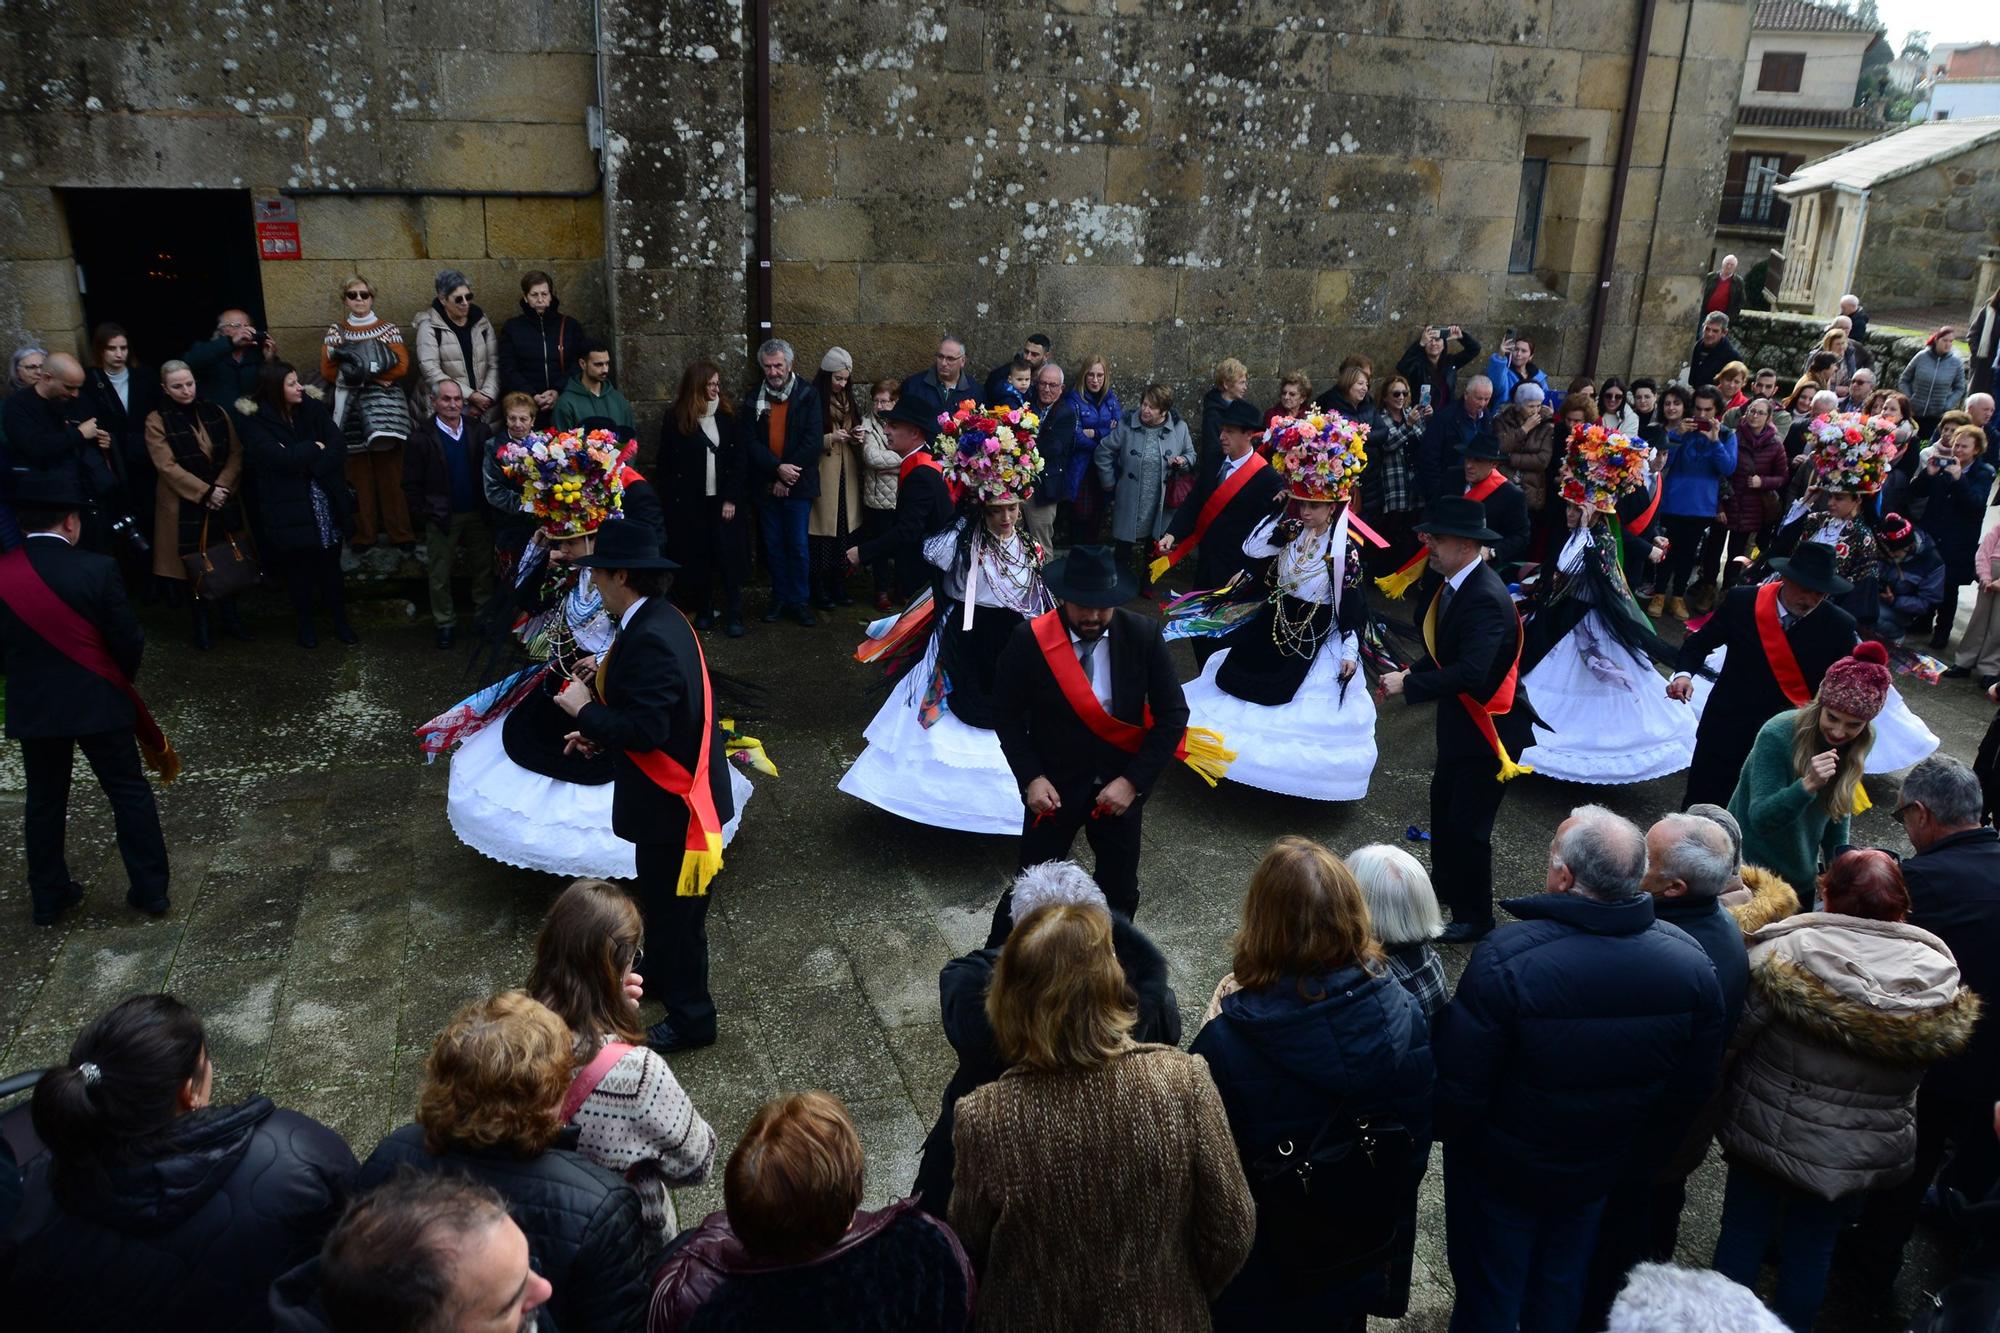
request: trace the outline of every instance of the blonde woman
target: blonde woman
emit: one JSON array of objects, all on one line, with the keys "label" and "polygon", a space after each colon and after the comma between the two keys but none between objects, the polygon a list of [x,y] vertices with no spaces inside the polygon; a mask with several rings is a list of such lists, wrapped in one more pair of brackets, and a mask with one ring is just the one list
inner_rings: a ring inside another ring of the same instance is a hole
[{"label": "blonde woman", "polygon": [[379,534],[392,546],[411,552],[416,539],[403,482],[405,447],[412,428],[409,404],[402,385],[411,367],[411,355],[398,326],[376,314],[374,285],[358,273],[342,283],[343,316],[328,327],[323,339],[319,368],[321,376],[334,390],[333,414],[346,446],[346,476],[356,495],[352,544],[357,553],[374,548]]},{"label": "blonde woman", "polygon": [[1875,739],[1874,720],[1885,708],[1891,685],[1887,650],[1877,642],[1867,640],[1825,670],[1817,696],[1806,706],[1774,715],[1760,730],[1727,808],[1743,829],[1742,862],[1766,868],[1795,886],[1816,883],[1823,860],[1830,862],[1835,850],[1850,843],[1850,817],[1856,812],[1866,760]]},{"label": "blonde woman", "polygon": [[1220,1097],[1203,1061],[1169,1047],[1136,1044],[1130,1036],[1138,1016],[1113,948],[1110,916],[1089,906],[1046,906],[1020,919],[1006,939],[985,1004],[997,1047],[1011,1070],[958,1102],[953,1136],[956,1160],[949,1221],[981,1274],[975,1323],[985,1333],[1054,1329],[1208,1330],[1210,1303],[1243,1265],[1254,1235],[1255,1212]]},{"label": "blonde woman", "polygon": [[1217,364],[1213,385],[1202,399],[1200,448],[1197,458],[1199,476],[1211,471],[1221,455],[1220,433],[1223,411],[1231,402],[1246,398],[1249,380],[1248,369],[1242,361],[1230,356]]}]

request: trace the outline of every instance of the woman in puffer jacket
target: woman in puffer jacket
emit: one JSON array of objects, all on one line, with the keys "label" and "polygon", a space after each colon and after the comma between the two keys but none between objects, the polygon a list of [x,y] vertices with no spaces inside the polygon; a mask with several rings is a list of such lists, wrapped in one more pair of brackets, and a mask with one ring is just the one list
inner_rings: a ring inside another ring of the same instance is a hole
[{"label": "woman in puffer jacket", "polygon": [[1733,1038],[1719,1137],[1730,1171],[1713,1267],[1732,1280],[1754,1287],[1768,1243],[1775,1233],[1780,1259],[1773,1309],[1794,1330],[1809,1330],[1822,1300],[1836,1235],[1859,1209],[1866,1194],[1902,1180],[1912,1168],[1916,1145],[1915,1099],[1926,1065],[1964,1050],[1979,1014],[1980,999],[1962,985],[1954,955],[1938,937],[1905,922],[1910,903],[1898,865],[1886,852],[1872,849],[1846,852],[1819,878],[1825,911],[1802,913],[1759,929],[1750,942],[1751,984],[1745,1013]]}]

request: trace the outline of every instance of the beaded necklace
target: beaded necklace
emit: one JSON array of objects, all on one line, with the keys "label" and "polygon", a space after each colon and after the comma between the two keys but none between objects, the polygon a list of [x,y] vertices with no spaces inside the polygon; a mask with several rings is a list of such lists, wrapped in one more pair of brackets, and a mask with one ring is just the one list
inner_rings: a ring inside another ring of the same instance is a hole
[{"label": "beaded necklace", "polygon": [[[1335,634],[1334,616],[1329,615],[1324,628],[1315,628],[1320,604],[1297,596],[1306,581],[1303,571],[1311,569],[1315,560],[1326,566],[1331,586],[1331,525],[1317,534],[1305,529],[1287,545],[1273,565],[1272,575],[1275,586],[1271,599],[1273,609],[1272,639],[1281,654],[1304,658],[1312,658],[1324,642]],[[1298,602],[1308,608],[1302,616],[1289,612],[1288,602]]]}]

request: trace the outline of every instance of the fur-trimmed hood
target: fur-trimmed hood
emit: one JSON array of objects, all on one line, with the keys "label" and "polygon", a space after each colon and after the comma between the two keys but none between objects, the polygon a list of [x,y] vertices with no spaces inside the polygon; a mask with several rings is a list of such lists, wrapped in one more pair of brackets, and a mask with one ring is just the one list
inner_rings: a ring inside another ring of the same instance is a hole
[{"label": "fur-trimmed hood", "polygon": [[[238,398],[235,402],[235,408],[238,413],[246,417],[257,415],[264,406],[253,397],[247,395]],[[324,404],[325,392],[319,385],[301,385],[302,394],[315,402]]]},{"label": "fur-trimmed hood", "polygon": [[1765,868],[1745,865],[1741,871],[1741,878],[1748,893],[1747,900],[1725,903],[1746,938],[1754,935],[1764,926],[1797,915],[1801,905],[1796,892],[1789,883],[1776,873]]},{"label": "fur-trimmed hood", "polygon": [[1632,1269],[1610,1312],[1606,1333],[1703,1333],[1725,1329],[1735,1333],[1779,1333],[1785,1327],[1750,1290],[1712,1271],[1683,1269],[1669,1264],[1643,1263]]},{"label": "fur-trimmed hood", "polygon": [[1758,929],[1750,947],[1751,987],[1773,1018],[1815,1044],[1886,1064],[1923,1066],[1961,1052],[1969,1041],[1981,1008],[1980,998],[1962,985],[1954,956],[1941,940],[1916,926],[1824,913],[1803,913]]}]

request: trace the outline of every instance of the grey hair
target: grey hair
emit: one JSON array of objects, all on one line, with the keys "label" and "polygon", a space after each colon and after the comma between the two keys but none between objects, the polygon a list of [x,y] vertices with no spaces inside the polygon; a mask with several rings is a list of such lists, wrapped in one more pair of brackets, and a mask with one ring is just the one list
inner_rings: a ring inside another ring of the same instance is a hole
[{"label": "grey hair", "polygon": [[1697,803],[1690,806],[1684,813],[1707,820],[1723,830],[1730,840],[1732,857],[1737,868],[1741,866],[1743,838],[1740,823],[1725,807],[1709,803]]},{"label": "grey hair", "polygon": [[1709,312],[1703,321],[1704,325],[1717,325],[1726,329],[1730,322],[1727,314],[1721,311]]},{"label": "grey hair", "polygon": [[1039,908],[1052,905],[1072,905],[1090,907],[1109,912],[1108,904],[1103,892],[1092,876],[1073,860],[1041,862],[1020,871],[1013,883],[1011,909],[1014,920],[1022,920]]},{"label": "grey hair", "polygon": [[1035,379],[1038,383],[1043,373],[1050,371],[1054,372],[1059,383],[1066,385],[1066,374],[1060,365],[1052,361],[1045,361],[1035,372]]},{"label": "grey hair", "polygon": [[1646,852],[1643,835],[1633,822],[1601,806],[1587,804],[1571,810],[1569,826],[1557,835],[1552,854],[1557,863],[1571,870],[1578,894],[1605,902],[1624,900],[1638,893],[1645,868]]},{"label": "grey hair", "polygon": [[1858,309],[1860,305],[1860,299],[1854,294],[1848,293],[1842,295],[1839,299],[1839,304],[1843,305],[1849,301],[1853,301]]},{"label": "grey hair", "polygon": [[1540,384],[1533,381],[1523,381],[1516,388],[1513,396],[1515,403],[1526,406],[1538,406],[1545,400],[1545,394]]},{"label": "grey hair", "polygon": [[1434,938],[1443,932],[1444,922],[1431,880],[1421,863],[1402,847],[1376,843],[1358,848],[1343,858],[1361,888],[1376,939],[1386,948],[1392,949]]},{"label": "grey hair", "polygon": [[1872,384],[1877,383],[1877,378],[1873,369],[1865,366],[1854,368],[1849,377],[1850,384],[1855,380],[1865,379]]},{"label": "grey hair", "polygon": [[1963,762],[1950,756],[1934,754],[1919,763],[1906,775],[1901,786],[1900,803],[1920,803],[1939,825],[1951,829],[1974,827],[1980,823],[1982,793],[1977,774]]},{"label": "grey hair", "polygon": [[966,345],[963,339],[952,333],[947,332],[940,337],[939,343],[940,348],[946,343],[951,343],[957,345],[962,353],[966,350]]},{"label": "grey hair", "polygon": [[1483,385],[1490,394],[1494,387],[1492,379],[1484,374],[1475,374],[1465,381],[1465,388],[1467,392],[1475,387]]},{"label": "grey hair", "polygon": [[1691,898],[1714,898],[1726,889],[1736,870],[1727,834],[1713,821],[1691,813],[1674,813],[1663,817],[1655,827],[1666,827],[1672,837],[1656,868],[1662,875],[1684,882]]},{"label": "grey hair", "polygon": [[1990,408],[1995,407],[1995,399],[1992,394],[1982,392],[1969,395],[1964,402],[1965,409],[1969,412],[1975,405]]},{"label": "grey hair", "polygon": [[18,379],[21,363],[31,356],[40,355],[46,359],[48,354],[46,349],[38,346],[28,345],[17,348],[13,353],[10,374],[12,378]]},{"label": "grey hair", "polygon": [[192,369],[185,360],[171,359],[162,363],[159,368],[159,376],[162,384],[169,374],[181,371],[186,371],[192,374]]},{"label": "grey hair", "polygon": [[785,340],[773,338],[766,341],[759,346],[756,359],[761,363],[765,357],[775,354],[783,354],[788,368],[796,363],[795,353],[791,344]]},{"label": "grey hair", "polygon": [[1828,389],[1822,389],[1816,393],[1811,401],[1810,410],[1816,413],[1831,412],[1839,403],[1839,395]]},{"label": "grey hair", "polygon": [[434,285],[437,296],[444,297],[459,286],[471,287],[471,283],[468,277],[462,272],[456,269],[447,268],[436,275]]},{"label": "grey hair", "polygon": [[438,384],[432,390],[433,398],[447,383],[459,389],[462,396],[465,392],[463,384],[452,377],[446,377],[439,380]]}]

